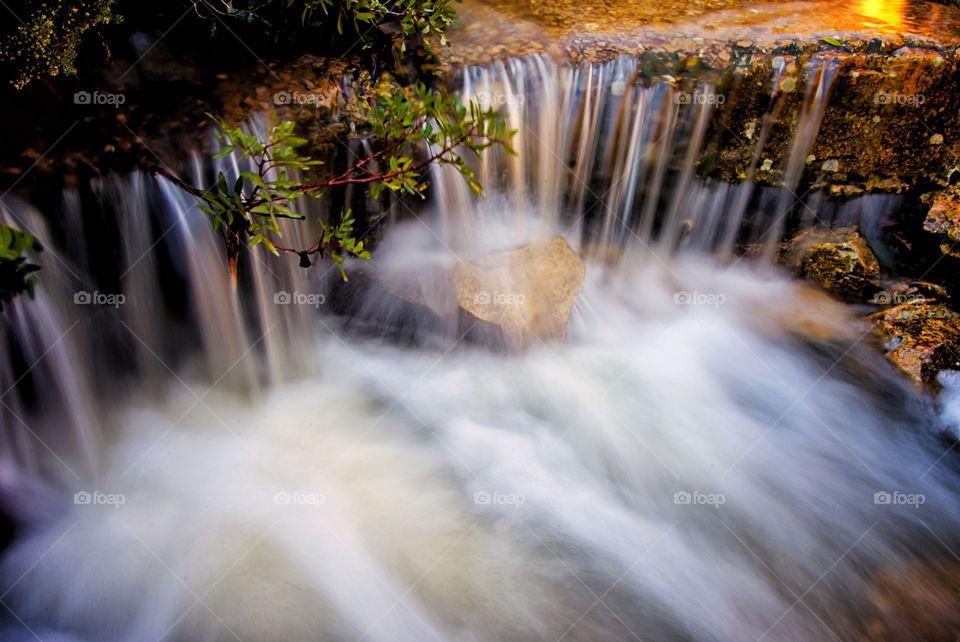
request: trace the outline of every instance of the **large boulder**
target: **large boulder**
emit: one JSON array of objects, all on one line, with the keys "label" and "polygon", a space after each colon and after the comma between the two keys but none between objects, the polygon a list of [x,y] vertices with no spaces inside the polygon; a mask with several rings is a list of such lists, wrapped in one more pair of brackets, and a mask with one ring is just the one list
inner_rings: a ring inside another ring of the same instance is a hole
[{"label": "large boulder", "polygon": [[421,315],[427,314],[435,326],[452,328],[467,339],[501,344],[505,341],[510,347],[521,348],[537,342],[563,339],[568,321],[585,276],[584,264],[563,238],[556,237],[547,241],[487,254],[457,263],[435,262],[399,270],[380,272],[375,280],[385,300],[384,306],[400,317],[417,315],[421,324],[427,322]]},{"label": "large boulder", "polygon": [[887,347],[887,358],[900,368],[920,387],[938,388],[936,377],[940,370],[960,370],[960,315],[945,305],[922,303],[904,303],[876,313],[870,317],[877,325]]},{"label": "large boulder", "polygon": [[818,284],[832,294],[845,301],[858,302],[867,299],[878,289],[875,283],[880,274],[880,266],[870,247],[855,227],[845,227],[832,230],[819,228],[811,228],[799,233],[786,243],[781,254],[781,260],[799,277]]},{"label": "large boulder", "polygon": [[584,280],[585,268],[578,256],[562,237],[554,237],[550,241],[486,255],[477,260],[459,264],[454,271],[454,284],[457,303],[462,310],[479,320],[497,326],[511,342],[520,346],[527,345],[534,340],[554,340],[563,338],[570,315]]}]

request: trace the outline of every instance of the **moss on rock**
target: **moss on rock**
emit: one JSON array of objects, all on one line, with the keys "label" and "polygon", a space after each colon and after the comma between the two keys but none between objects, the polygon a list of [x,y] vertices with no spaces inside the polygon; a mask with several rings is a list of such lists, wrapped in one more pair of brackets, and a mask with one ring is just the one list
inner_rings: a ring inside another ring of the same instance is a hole
[{"label": "moss on rock", "polygon": [[949,189],[925,195],[922,201],[931,206],[923,223],[924,230],[937,235],[941,237],[942,241],[940,245],[943,254],[960,259],[960,186],[955,186]]},{"label": "moss on rock", "polygon": [[865,240],[853,226],[834,230],[812,229],[799,233],[785,245],[781,258],[798,277],[819,285],[839,298],[849,301],[862,301],[878,289],[874,282],[880,274],[879,263]]},{"label": "moss on rock", "polygon": [[960,316],[946,305],[921,303],[906,303],[886,309],[871,316],[888,347],[887,358],[910,377],[919,386],[924,386],[937,389],[936,376],[943,369],[960,369]]}]

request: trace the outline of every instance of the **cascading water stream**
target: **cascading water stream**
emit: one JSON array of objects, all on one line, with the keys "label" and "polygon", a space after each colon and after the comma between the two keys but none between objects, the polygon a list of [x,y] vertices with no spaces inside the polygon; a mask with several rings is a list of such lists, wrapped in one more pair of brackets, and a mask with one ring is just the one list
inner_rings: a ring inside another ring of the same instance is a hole
[{"label": "cascading water stream", "polygon": [[[669,256],[677,246],[731,256],[753,195],[752,177],[774,118],[764,119],[748,181],[736,187],[696,180],[695,171],[713,111],[725,101],[708,83],[688,93],[662,84],[647,86],[637,81],[637,61],[629,57],[581,67],[559,66],[541,55],[465,69],[463,73],[463,95],[484,104],[502,107],[509,126],[518,132],[513,144],[518,153],[514,158],[501,152],[488,154],[477,169],[486,186],[508,195],[512,212],[527,212],[514,227],[526,239],[531,211],[543,230],[562,230],[574,239],[584,232],[587,240],[601,246],[622,246],[627,239]],[[782,173],[782,185],[774,189],[774,204],[747,228],[749,242],[760,244],[759,256],[771,262],[792,211],[804,203],[796,191],[826,107],[837,67],[836,60],[810,60],[807,70],[806,94]],[[479,206],[451,168],[438,169],[439,210],[452,217],[441,224],[455,250],[462,239],[469,239],[480,215],[474,210]],[[803,223],[810,225],[818,222],[806,212]],[[582,230],[584,219],[591,230]]]},{"label": "cascading water stream", "polygon": [[[506,353],[467,343],[442,323],[416,325],[412,346],[369,329],[405,321],[380,294],[349,290],[384,319],[369,319],[363,330],[327,309],[336,275],[325,262],[304,271],[288,258],[259,254],[246,262],[233,289],[218,239],[193,201],[164,180],[141,174],[108,177],[92,189],[115,216],[121,249],[114,292],[84,260],[83,216],[91,216],[89,197],[65,196],[64,242],[43,233],[44,218],[21,203],[6,203],[6,214],[44,240],[44,284],[35,300],[16,300],[0,328],[0,340],[22,355],[0,370],[0,501],[23,525],[0,565],[0,602],[9,610],[2,639],[140,640],[355,639],[391,640],[858,639],[869,627],[896,619],[875,590],[875,576],[948,555],[957,537],[956,464],[936,435],[957,429],[957,393],[946,395],[943,415],[908,388],[866,343],[867,330],[843,305],[790,280],[764,261],[723,262],[744,239],[760,242],[769,256],[796,198],[793,193],[830,93],[831,63],[815,67],[780,189],[703,182],[693,167],[710,126],[716,90],[704,85],[693,94],[634,82],[638,65],[632,58],[573,68],[536,56],[464,70],[463,92],[504,106],[519,155],[490,154],[477,166],[490,198],[477,202],[449,168],[436,168],[430,208],[389,226],[373,260],[380,279],[414,268],[423,283],[439,278],[432,268],[561,233],[575,246],[609,248],[620,260],[591,263],[565,342]],[[803,202],[823,221],[859,225],[869,239],[897,206],[897,197],[872,197],[839,205],[809,197]],[[243,162],[230,157],[186,162],[197,181],[223,171],[232,182]],[[291,245],[307,246],[317,229],[292,223],[285,231]],[[101,304],[110,293],[125,297],[117,306]]]}]

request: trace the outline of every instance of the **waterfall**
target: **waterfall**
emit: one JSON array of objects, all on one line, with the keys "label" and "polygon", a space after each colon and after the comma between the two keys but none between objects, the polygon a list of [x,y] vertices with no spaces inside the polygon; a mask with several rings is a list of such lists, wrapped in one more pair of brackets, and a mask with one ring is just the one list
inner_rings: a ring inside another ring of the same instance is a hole
[{"label": "waterfall", "polygon": [[[254,393],[266,386],[316,371],[305,345],[318,336],[316,308],[323,304],[326,280],[333,276],[329,268],[307,272],[295,264],[267,254],[249,253],[238,289],[232,286],[223,245],[194,198],[167,181],[139,171],[99,179],[90,184],[90,198],[85,204],[76,190],[66,190],[57,224],[62,228],[56,237],[47,231],[48,218],[24,202],[9,198],[0,211],[0,220],[35,235],[46,249],[39,256],[42,282],[35,301],[19,297],[0,321],[0,340],[12,349],[15,360],[5,359],[0,375],[2,409],[0,427],[8,466],[33,470],[51,458],[72,473],[75,466],[90,472],[97,470],[100,416],[91,400],[97,396],[108,399],[124,388],[127,377],[158,383],[177,376],[180,368],[211,383]],[[184,164],[198,185],[222,171],[232,182],[249,161],[233,156],[209,161],[195,156]],[[118,259],[104,278],[100,273],[111,258],[98,257],[85,240],[84,217],[102,222],[104,236],[116,228]],[[307,224],[284,223],[283,233],[293,244],[309,245],[319,230],[315,203],[306,203]],[[293,303],[311,297],[313,307]],[[262,120],[250,124],[263,132]],[[34,420],[45,432],[34,430]]]},{"label": "waterfall", "polygon": [[[794,208],[806,209],[805,224],[817,222],[796,192],[825,110],[838,66],[836,59],[809,60],[804,99],[782,171],[781,185],[771,188],[775,205],[752,222],[744,220],[754,191],[753,179],[760,155],[783,99],[773,102],[760,133],[747,181],[738,186],[697,179],[695,172],[713,116],[726,99],[713,85],[704,82],[689,92],[663,83],[648,86],[641,80],[637,59],[628,57],[582,66],[559,65],[543,54],[468,68],[461,72],[460,91],[464,97],[501,110],[510,128],[518,131],[513,143],[518,153],[513,157],[501,152],[488,153],[476,169],[486,186],[508,196],[508,207],[518,215],[517,233],[524,237],[532,215],[546,230],[563,229],[573,239],[582,239],[601,246],[636,244],[665,257],[679,248],[730,256],[741,236],[761,246],[759,256],[771,261]],[[476,201],[450,167],[436,170],[439,211],[452,248],[469,237],[484,205]],[[771,80],[771,93],[779,84],[782,66]]]},{"label": "waterfall", "polygon": [[[397,208],[370,266],[347,265],[359,277],[343,287],[328,261],[303,270],[292,257],[246,252],[234,285],[220,240],[194,199],[166,180],[140,172],[109,175],[63,194],[60,205],[45,213],[21,200],[4,197],[0,217],[41,239],[42,284],[33,300],[19,297],[0,318],[0,430],[0,506],[17,521],[16,538],[0,559],[0,638],[91,640],[366,639],[383,640],[858,639],[905,624],[876,578],[947,562],[958,541],[957,463],[940,439],[958,430],[957,383],[947,379],[942,411],[916,395],[869,344],[867,329],[846,307],[780,273],[771,261],[786,231],[812,224],[857,224],[866,237],[878,241],[900,198],[875,195],[843,203],[796,194],[837,73],[834,60],[811,60],[780,185],[757,187],[752,181],[782,103],[772,98],[745,183],[729,184],[699,177],[697,163],[710,138],[722,94],[709,82],[691,89],[643,82],[633,57],[574,67],[538,55],[464,69],[455,82],[464,95],[500,108],[516,133],[516,157],[496,150],[475,162],[488,198],[476,199],[450,167],[434,167],[430,199],[422,209]],[[587,257],[586,281],[563,343],[539,343],[520,353],[492,350],[432,313],[412,319],[375,283],[412,270],[425,290],[456,262],[554,235],[563,235]],[[204,185],[222,171],[232,183],[248,161],[194,154],[174,169]],[[307,221],[282,224],[287,245],[306,247],[315,239],[324,203],[303,205]],[[352,296],[361,316],[342,315],[331,302]],[[381,325],[403,326],[399,336],[375,331]],[[749,244],[753,259],[734,259]]]},{"label": "waterfall", "polygon": [[[22,476],[41,472],[58,480],[66,474],[75,479],[96,469],[99,457],[97,420],[93,402],[93,389],[87,377],[91,372],[78,372],[77,364],[91,358],[75,334],[80,321],[72,311],[75,293],[71,286],[78,273],[52,248],[42,254],[39,261],[45,280],[33,302],[23,297],[14,300],[0,321],[0,341],[5,347],[5,358],[0,374],[0,428],[5,446],[2,456],[3,468],[0,483],[19,486]],[[22,202],[13,200],[0,208],[0,221],[27,231],[49,248],[50,238],[45,222],[37,210]],[[40,418],[31,417],[30,406],[42,408],[44,412]],[[11,367],[14,363],[21,365],[15,372]]]}]

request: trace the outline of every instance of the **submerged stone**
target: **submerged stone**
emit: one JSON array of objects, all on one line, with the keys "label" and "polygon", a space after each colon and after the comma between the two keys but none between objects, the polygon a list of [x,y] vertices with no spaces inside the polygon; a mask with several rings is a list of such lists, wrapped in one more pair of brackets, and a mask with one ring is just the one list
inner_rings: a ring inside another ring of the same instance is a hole
[{"label": "submerged stone", "polygon": [[868,606],[870,614],[865,635],[870,640],[890,642],[909,639],[938,640],[960,640],[960,615],[955,607],[960,600],[960,581],[957,574],[957,562],[953,558],[926,561],[919,561],[896,568],[886,569],[878,574],[868,593]]},{"label": "submerged stone", "polygon": [[449,272],[431,269],[378,275],[378,280],[388,293],[408,302],[424,306],[438,317],[449,317],[455,314],[457,309],[450,281]]},{"label": "submerged stone", "polygon": [[568,320],[584,281],[585,271],[584,265],[566,241],[559,236],[547,242],[530,245],[517,249],[489,254],[476,261],[458,265],[454,276],[456,297],[459,307],[477,319],[498,326],[508,338],[518,345],[529,345],[533,339],[554,340],[564,338]]},{"label": "submerged stone", "polygon": [[385,296],[395,298],[393,304],[400,304],[395,313],[402,317],[425,313],[436,323],[457,326],[466,339],[500,345],[505,342],[513,347],[525,347],[537,341],[560,340],[564,338],[567,324],[578,294],[583,285],[585,270],[583,263],[564,238],[556,237],[548,241],[527,245],[514,249],[484,254],[470,261],[434,263],[424,267],[377,273],[375,279]]}]

